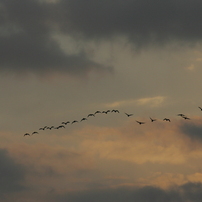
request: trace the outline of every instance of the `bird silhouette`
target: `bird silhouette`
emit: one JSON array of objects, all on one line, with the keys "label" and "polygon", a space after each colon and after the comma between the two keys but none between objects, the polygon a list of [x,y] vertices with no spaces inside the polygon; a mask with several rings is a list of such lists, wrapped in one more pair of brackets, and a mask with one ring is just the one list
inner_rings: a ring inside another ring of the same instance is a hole
[{"label": "bird silhouette", "polygon": [[124,113],[129,117],[133,115],[133,114]]},{"label": "bird silhouette", "polygon": [[201,110],[202,112],[202,108],[201,107],[197,107]]},{"label": "bird silhouette", "polygon": [[152,122],[156,121],[156,119],[152,119],[150,116],[151,123]]},{"label": "bird silhouette", "polygon": [[113,109],[112,111],[111,109],[111,112],[120,113],[119,110],[117,110]]},{"label": "bird silhouette", "polygon": [[162,119],[165,121],[171,122],[171,120],[167,118]]},{"label": "bird silhouette", "polygon": [[76,123],[79,121],[75,120],[74,121],[73,120],[71,124]]},{"label": "bird silhouette", "polygon": [[145,122],[136,121],[137,123],[141,125],[141,124],[145,124]]},{"label": "bird silhouette", "polygon": [[51,130],[55,127],[53,126],[49,127],[49,129]]},{"label": "bird silhouette", "polygon": [[181,117],[184,118],[185,120],[189,120],[191,119],[185,116]]},{"label": "bird silhouette", "polygon": [[29,133],[25,133],[24,136],[30,136],[30,134]]},{"label": "bird silhouette", "polygon": [[95,116],[94,114],[88,114],[88,116],[86,117]]},{"label": "bird silhouette", "polygon": [[181,116],[182,117],[186,115],[182,114],[179,114],[176,116]]},{"label": "bird silhouette", "polygon": [[111,110],[106,110],[108,111],[103,111],[102,113],[108,114],[110,111]]},{"label": "bird silhouette", "polygon": [[101,111],[96,111],[94,114],[94,115],[98,113],[101,113]]},{"label": "bird silhouette", "polygon": [[38,129],[40,130],[44,130],[48,127],[46,126],[43,127]]},{"label": "bird silhouette", "polygon": [[31,133],[33,134],[31,135],[37,134],[39,133],[35,131]]},{"label": "bird silhouette", "polygon": [[65,126],[63,125],[61,125],[55,128],[56,129],[65,128]]},{"label": "bird silhouette", "polygon": [[86,118],[82,118],[80,122],[88,119]]},{"label": "bird silhouette", "polygon": [[66,125],[71,122],[68,121],[66,122],[65,122],[60,123]]}]

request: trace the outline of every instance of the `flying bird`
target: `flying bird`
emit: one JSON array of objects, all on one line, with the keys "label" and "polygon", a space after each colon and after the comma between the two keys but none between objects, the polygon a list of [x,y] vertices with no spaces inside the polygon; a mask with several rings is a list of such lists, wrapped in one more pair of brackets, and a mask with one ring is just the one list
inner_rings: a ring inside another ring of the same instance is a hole
[{"label": "flying bird", "polygon": [[156,119],[152,119],[150,116],[151,123],[152,122],[156,121]]},{"label": "flying bird", "polygon": [[88,119],[86,118],[82,118],[80,122]]},{"label": "flying bird", "polygon": [[51,130],[55,127],[53,126],[49,127],[49,129]]},{"label": "flying bird", "polygon": [[132,116],[134,114],[129,114],[125,113],[128,117]]},{"label": "flying bird", "polygon": [[98,113],[101,113],[101,111],[96,111],[94,114],[94,115]]},{"label": "flying bird", "polygon": [[162,119],[165,121],[171,122],[171,120],[167,118]]},{"label": "flying bird", "polygon": [[136,121],[137,123],[141,125],[141,124],[145,124],[145,122]]},{"label": "flying bird", "polygon": [[24,136],[30,136],[30,134],[29,133],[25,133]]},{"label": "flying bird", "polygon": [[79,121],[74,120],[74,122],[73,120],[71,124],[78,122]]},{"label": "flying bird", "polygon": [[178,114],[177,116],[185,117],[184,116],[186,115],[182,114]]},{"label": "flying bird", "polygon": [[44,128],[39,128],[39,130],[44,130],[48,127],[46,126],[42,127]]},{"label": "flying bird", "polygon": [[202,108],[201,107],[197,107],[201,110],[202,112]]},{"label": "flying bird", "polygon": [[184,118],[185,120],[189,120],[191,119],[185,116],[181,117]]},{"label": "flying bird", "polygon": [[101,112],[106,114],[110,112],[110,110],[106,110],[108,111],[105,111]]},{"label": "flying bird", "polygon": [[65,126],[63,125],[61,125],[55,128],[56,129],[65,128]]},{"label": "flying bird", "polygon": [[32,135],[37,134],[39,133],[35,131],[32,133]]},{"label": "flying bird", "polygon": [[119,110],[114,110],[114,109],[110,112],[120,113]]},{"label": "flying bird", "polygon": [[94,114],[88,114],[88,116],[86,117],[95,116]]},{"label": "flying bird", "polygon": [[65,122],[60,123],[66,125],[71,122],[68,121],[66,122]]}]

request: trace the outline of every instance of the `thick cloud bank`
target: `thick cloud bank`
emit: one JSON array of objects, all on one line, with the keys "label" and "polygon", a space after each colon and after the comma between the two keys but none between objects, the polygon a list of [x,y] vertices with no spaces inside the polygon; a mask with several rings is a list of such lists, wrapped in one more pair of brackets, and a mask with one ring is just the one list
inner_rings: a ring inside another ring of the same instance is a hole
[{"label": "thick cloud bank", "polygon": [[24,190],[25,188],[22,184],[25,178],[25,174],[23,166],[20,166],[22,165],[16,163],[8,154],[6,150],[2,149],[0,149],[0,188],[0,192],[1,196],[3,196],[10,193],[17,192]]},{"label": "thick cloud bank", "polygon": [[42,74],[46,74],[54,72],[66,72],[70,74],[86,74],[93,70],[106,70],[110,70],[110,68],[95,62],[87,58],[86,54],[67,54],[62,50],[57,42],[53,39],[52,35],[55,30],[53,25],[59,26],[59,22],[57,18],[53,20],[55,13],[60,12],[57,8],[49,4],[31,0],[10,1],[0,0],[0,45],[0,70],[13,70],[19,72],[32,72]]},{"label": "thick cloud bank", "polygon": [[141,188],[125,188],[111,189],[95,190],[71,193],[68,193],[64,195],[56,197],[53,201],[58,201],[63,202],[67,201],[78,202],[85,202],[89,201],[100,202],[132,202],[136,201],[143,202],[186,202],[190,201],[194,202],[198,202],[202,200],[202,184],[200,183],[188,183],[181,186],[169,189],[170,190],[164,190],[160,188],[149,186],[148,186]]},{"label": "thick cloud bank", "polygon": [[97,37],[95,38],[109,37],[115,35],[123,35],[130,38],[135,44],[141,45],[151,43],[166,43],[175,40],[194,41],[201,40],[202,32],[200,28],[202,2],[197,0],[192,1],[168,0],[164,1],[154,0],[150,1],[146,0],[118,0],[114,1],[112,0],[108,1],[90,0],[85,1],[79,0],[69,0],[67,1],[63,0],[61,4],[63,5],[66,10],[66,24],[64,21],[64,27],[73,31],[81,33],[87,37]]},{"label": "thick cloud bank", "polygon": [[178,41],[188,43],[195,43],[201,41],[202,32],[200,28],[201,22],[201,11],[202,5],[201,1],[181,1],[177,0],[163,1],[154,0],[150,1],[144,0],[106,0],[102,1],[96,0],[66,0],[50,1],[28,0],[11,1],[0,0],[0,70],[14,70],[18,72],[31,72],[43,74],[54,72],[65,72],[69,74],[83,75],[95,70],[111,71],[110,67],[103,65],[91,60],[86,54],[68,54],[63,51],[56,40],[52,37],[54,33],[61,33],[67,36],[75,37],[80,40],[94,40],[111,39],[118,36],[126,38],[134,45],[138,47],[144,47],[148,45],[158,45],[167,44],[173,41]]}]

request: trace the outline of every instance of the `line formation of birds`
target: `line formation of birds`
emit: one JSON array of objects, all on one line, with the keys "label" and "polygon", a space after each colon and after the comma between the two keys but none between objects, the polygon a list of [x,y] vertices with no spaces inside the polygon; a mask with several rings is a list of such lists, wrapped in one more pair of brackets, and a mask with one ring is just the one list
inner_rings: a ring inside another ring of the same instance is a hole
[{"label": "line formation of birds", "polygon": [[[73,122],[67,121],[65,122],[64,120],[61,124],[61,125],[54,127],[56,126],[49,126],[51,127],[46,126],[39,128],[39,130],[43,130],[41,131],[48,130],[57,129],[66,128],[64,127],[68,124],[73,124],[78,123],[83,121],[87,121],[87,118],[91,117],[95,117],[96,114],[108,114],[109,112],[114,113],[120,113],[120,111],[116,109],[114,109],[112,110],[101,111],[97,111],[94,113],[90,113],[85,119],[85,117],[80,120],[81,121],[76,120],[72,121]],[[186,120],[190,120],[190,118],[185,115],[181,113],[176,115],[179,116]],[[35,134],[39,134],[39,132],[35,131],[31,133],[25,133],[24,136],[30,136]],[[147,123],[145,122],[144,122],[136,120],[136,122],[140,125]],[[132,115],[134,114],[129,114],[125,112],[124,114],[128,117],[134,116]],[[150,117],[149,117],[151,122],[154,122],[158,120]],[[164,118],[163,121],[171,122],[172,121],[168,118]],[[198,107],[201,111],[202,111],[202,107]]]}]

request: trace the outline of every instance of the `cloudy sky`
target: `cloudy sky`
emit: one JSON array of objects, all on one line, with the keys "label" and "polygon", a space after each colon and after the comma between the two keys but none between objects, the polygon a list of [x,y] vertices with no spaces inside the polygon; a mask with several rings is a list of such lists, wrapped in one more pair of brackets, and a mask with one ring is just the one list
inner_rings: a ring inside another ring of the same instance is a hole
[{"label": "cloudy sky", "polygon": [[[0,0],[0,140],[0,195],[3,202],[11,201],[70,202],[130,202],[134,201],[145,202],[202,202],[202,112],[199,108],[202,104],[202,46],[202,31],[201,27],[202,11],[202,2],[198,0],[149,0],[4,0]],[[91,117],[87,115],[114,109],[120,112],[98,113]],[[70,121],[64,128],[55,129],[64,122]],[[190,119],[176,116],[181,113]],[[38,130],[46,126],[55,128]],[[164,118],[169,118],[171,122],[163,121]],[[127,118],[125,113],[134,114]],[[145,122],[140,126],[136,121]],[[150,117],[157,121],[151,122]],[[72,123],[75,119],[79,123]],[[81,121],[82,117],[88,120]],[[31,135],[24,136],[25,132]]]}]

